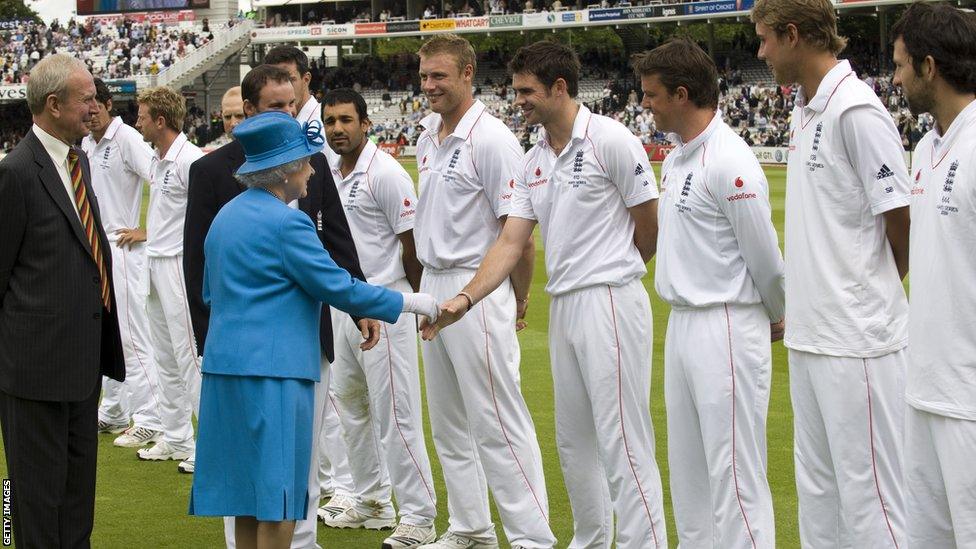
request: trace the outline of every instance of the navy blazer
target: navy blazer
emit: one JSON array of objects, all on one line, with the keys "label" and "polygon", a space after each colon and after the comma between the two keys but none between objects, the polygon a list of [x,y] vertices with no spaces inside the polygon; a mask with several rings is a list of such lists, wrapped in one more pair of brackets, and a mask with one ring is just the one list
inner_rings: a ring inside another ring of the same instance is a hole
[{"label": "navy blazer", "polygon": [[210,308],[209,331],[204,353],[203,373],[296,378],[318,381],[320,368],[319,321],[322,301],[350,314],[396,323],[404,304],[402,294],[358,280],[336,264],[318,239],[314,225],[305,213],[292,209],[265,189],[249,189],[225,205],[216,216],[205,241],[205,263],[202,298]]}]

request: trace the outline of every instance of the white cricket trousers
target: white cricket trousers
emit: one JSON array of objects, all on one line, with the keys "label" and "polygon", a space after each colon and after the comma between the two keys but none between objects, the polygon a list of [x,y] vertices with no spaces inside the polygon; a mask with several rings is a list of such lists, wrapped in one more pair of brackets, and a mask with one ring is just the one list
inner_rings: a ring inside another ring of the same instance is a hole
[{"label": "white cricket trousers", "polygon": [[[319,430],[318,442],[320,450],[317,459],[313,462],[313,467],[317,467],[317,476],[320,494],[341,495],[351,497],[356,497],[356,492],[339,414],[339,410],[330,383],[326,392],[323,396],[322,426]],[[327,372],[330,379],[333,369],[330,367]],[[323,382],[327,377],[323,376]]]},{"label": "white cricket trousers", "polygon": [[772,499],[767,479],[766,424],[772,368],[769,319],[762,305],[730,305],[695,308],[672,306],[665,340],[665,398],[667,414],[668,448],[671,493],[680,547],[723,549],[775,549],[775,531]]},{"label": "white cricket trousers", "polygon": [[[423,430],[418,359],[416,314],[401,314],[396,324],[381,323],[380,340],[374,348],[364,353],[359,347],[363,337],[349,314],[333,309],[332,321],[335,338],[335,359],[333,366],[332,392],[338,408],[357,496],[361,499],[358,510],[366,514],[371,509],[363,503],[370,501],[389,502],[391,496],[390,483],[397,500],[401,522],[418,526],[432,526],[436,513],[436,498]],[[387,286],[402,293],[412,291],[405,278]]]},{"label": "white cricket trousers", "polygon": [[815,354],[789,349],[790,388],[794,417],[794,455],[801,544],[806,549],[849,547],[864,549],[905,547],[902,471],[905,378],[907,359],[906,349],[874,358],[837,357]]},{"label": "white cricket trousers", "polygon": [[[516,301],[508,280],[476,305],[458,322],[442,330],[433,341],[422,343],[428,406],[434,443],[442,468],[447,489],[450,531],[484,542],[493,542],[496,538],[489,511],[488,490],[489,486],[510,544],[536,548],[553,547],[555,540],[548,523],[548,502],[540,451],[533,422],[519,387],[520,348],[515,333]],[[474,270],[457,269],[448,271],[424,270],[420,291],[432,294],[440,303],[453,297],[473,278]]]},{"label": "white cricket trousers", "polygon": [[904,465],[907,547],[913,549],[976,549],[976,468],[973,464],[976,453],[976,421],[948,417],[920,410],[908,405],[906,412]]},{"label": "white cricket trousers", "polygon": [[[297,520],[290,549],[317,549],[321,547],[316,542],[317,530],[317,513],[321,492],[318,463],[322,452],[326,450],[321,443],[325,440],[322,436],[324,429],[328,428],[325,424],[326,410],[332,405],[329,401],[331,367],[324,353],[321,358],[320,369],[320,381],[315,384],[314,397],[314,411],[310,465],[308,475],[308,495],[305,520]],[[224,517],[225,542],[227,549],[235,549],[235,517]]]},{"label": "white cricket trousers", "polygon": [[160,402],[161,398],[152,350],[146,306],[146,297],[140,290],[140,282],[145,275],[146,261],[145,243],[138,243],[130,247],[119,247],[111,241],[113,279],[118,321],[126,368],[126,379],[121,383],[106,376],[103,380],[103,394],[98,413],[99,420],[114,424],[128,423],[131,418],[135,426],[158,431],[163,430],[159,415]]},{"label": "white cricket trousers", "polygon": [[619,287],[593,286],[553,297],[550,306],[549,343],[555,396],[556,436],[561,465],[574,519],[574,535],[569,548],[609,548],[614,540],[614,513],[616,517],[616,547],[623,549],[668,548],[664,516],[660,473],[655,460],[654,436],[649,409],[651,382],[652,319],[648,295],[639,279]]},{"label": "white cricket trousers", "polygon": [[191,326],[183,274],[182,255],[170,257],[148,257],[148,296],[146,300],[150,331],[160,390],[159,414],[163,429],[162,440],[178,450],[194,451],[194,438],[191,416],[197,413],[199,406],[201,380],[200,363]]}]

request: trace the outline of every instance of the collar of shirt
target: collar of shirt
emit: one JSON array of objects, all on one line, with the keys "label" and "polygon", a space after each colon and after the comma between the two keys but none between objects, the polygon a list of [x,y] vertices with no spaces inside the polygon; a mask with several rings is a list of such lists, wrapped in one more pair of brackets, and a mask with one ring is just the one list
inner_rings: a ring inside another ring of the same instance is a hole
[{"label": "collar of shirt", "polygon": [[344,178],[341,173],[341,159],[331,168],[334,176],[339,181],[344,181],[355,175],[366,173],[371,165],[378,150],[378,146],[368,139],[364,138],[366,143],[357,160],[357,162],[352,171]]},{"label": "collar of shirt", "polygon": [[957,116],[950,126],[946,133],[942,134],[937,124],[932,129],[934,138],[933,145],[935,151],[941,151],[943,148],[951,145],[957,135],[963,131],[963,128],[969,127],[976,122],[976,99],[967,105]]},{"label": "collar of shirt", "polygon": [[[476,100],[462,117],[451,136],[457,137],[463,140],[468,138],[475,124],[487,108],[480,100]],[[440,114],[434,113],[422,119],[421,124],[426,130],[430,138],[436,143],[439,143],[437,138],[443,120]]]},{"label": "collar of shirt", "polygon": [[169,148],[165,156],[161,159],[158,158],[158,151],[154,157],[157,161],[164,162],[175,162],[184,146],[188,141],[186,135],[180,132]]},{"label": "collar of shirt", "polygon": [[49,134],[38,125],[34,123],[33,128],[35,134],[41,142],[42,145],[48,153],[55,165],[65,166],[67,161],[67,157],[70,147],[69,145]]},{"label": "collar of shirt", "polygon": [[[584,140],[587,136],[588,129],[592,113],[585,105],[580,104],[573,125],[570,142],[562,150],[559,156],[566,153],[571,148],[569,144]],[[553,150],[549,142],[548,133],[544,127],[540,131],[540,137],[539,142],[545,147],[552,151]]]},{"label": "collar of shirt", "polygon": [[816,95],[808,100],[802,85],[798,89],[795,104],[801,108],[805,107],[818,112],[823,112],[828,104],[830,98],[843,80],[853,73],[851,66],[848,60],[840,60],[823,78],[817,90]]},{"label": "collar of shirt", "polygon": [[310,95],[308,99],[302,107],[296,118],[299,122],[303,123],[310,122],[314,120],[318,120],[318,115],[320,106],[314,96]]},{"label": "collar of shirt", "polygon": [[103,140],[107,139],[112,140],[119,129],[123,124],[122,118],[119,116],[115,116],[103,136]]},{"label": "collar of shirt", "polygon": [[680,135],[673,133],[668,134],[668,139],[675,143],[676,147],[675,153],[680,156],[682,155],[691,154],[707,141],[717,128],[724,123],[720,112],[717,110],[712,119],[703,131],[686,143],[682,142]]}]

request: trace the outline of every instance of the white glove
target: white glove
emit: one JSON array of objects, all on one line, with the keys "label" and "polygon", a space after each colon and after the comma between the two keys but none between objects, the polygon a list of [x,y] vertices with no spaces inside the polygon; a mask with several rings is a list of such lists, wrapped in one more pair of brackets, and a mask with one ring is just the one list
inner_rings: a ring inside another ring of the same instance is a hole
[{"label": "white glove", "polygon": [[431,295],[424,293],[403,293],[403,306],[402,311],[404,312],[427,316],[431,322],[435,322],[439,316],[440,308],[436,299]]}]

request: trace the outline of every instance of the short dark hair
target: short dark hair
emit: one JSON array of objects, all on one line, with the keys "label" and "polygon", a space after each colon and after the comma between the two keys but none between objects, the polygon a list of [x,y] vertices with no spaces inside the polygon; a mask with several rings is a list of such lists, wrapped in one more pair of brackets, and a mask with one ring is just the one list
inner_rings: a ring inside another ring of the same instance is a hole
[{"label": "short dark hair", "polygon": [[656,75],[670,94],[674,94],[678,87],[684,87],[687,91],[690,100],[699,108],[717,108],[719,95],[718,72],[714,62],[703,49],[688,37],[676,37],[652,50],[637,54],[632,57],[632,66],[637,77]]},{"label": "short dark hair", "polygon": [[559,78],[563,79],[566,83],[569,96],[575,98],[578,93],[578,88],[581,65],[576,53],[570,48],[557,42],[549,40],[543,40],[520,48],[508,64],[508,69],[511,74],[526,73],[531,74],[537,78],[547,89],[552,87]]},{"label": "short dark hair", "polygon": [[326,93],[322,101],[323,120],[324,118],[324,108],[327,106],[334,106],[338,104],[354,104],[360,122],[368,121],[369,119],[367,104],[361,94],[349,88],[339,88]]},{"label": "short dark hair", "polygon": [[104,81],[99,78],[94,78],[94,82],[96,89],[96,95],[95,97],[96,101],[107,107],[108,102],[112,100],[112,93]]},{"label": "short dark hair", "polygon": [[939,74],[949,85],[959,92],[976,92],[976,15],[958,9],[950,5],[941,3],[915,2],[909,6],[892,28],[891,33],[893,41],[901,37],[916,72],[920,71],[922,62],[929,56],[933,58]]},{"label": "short dark hair", "polygon": [[284,63],[294,63],[300,76],[302,76],[309,72],[309,63],[307,55],[297,47],[291,46],[278,46],[268,51],[264,59],[263,63],[274,65]]},{"label": "short dark hair", "polygon": [[243,99],[249,101],[252,105],[257,106],[259,101],[261,90],[270,82],[287,83],[291,82],[289,73],[285,70],[279,67],[268,64],[264,64],[256,67],[247,73],[242,81],[241,88],[241,94]]}]

